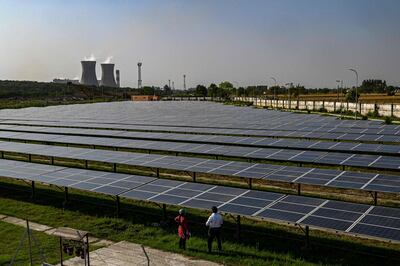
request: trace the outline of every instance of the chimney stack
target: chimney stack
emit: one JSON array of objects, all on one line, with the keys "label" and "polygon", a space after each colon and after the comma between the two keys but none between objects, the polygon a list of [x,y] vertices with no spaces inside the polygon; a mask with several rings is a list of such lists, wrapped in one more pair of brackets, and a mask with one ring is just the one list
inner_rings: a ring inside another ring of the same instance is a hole
[{"label": "chimney stack", "polygon": [[138,89],[142,88],[142,84],[141,73],[141,69],[142,63],[140,62],[137,63],[138,67]]}]

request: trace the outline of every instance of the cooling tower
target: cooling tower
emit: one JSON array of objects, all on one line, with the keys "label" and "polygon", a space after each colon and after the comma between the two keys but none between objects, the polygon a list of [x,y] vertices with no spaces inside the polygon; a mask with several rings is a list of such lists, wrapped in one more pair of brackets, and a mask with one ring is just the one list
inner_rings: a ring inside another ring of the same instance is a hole
[{"label": "cooling tower", "polygon": [[82,75],[80,83],[86,85],[98,86],[98,83],[96,75],[96,61],[81,61],[82,69]]},{"label": "cooling tower", "polygon": [[108,63],[102,63],[101,65],[102,73],[102,77],[100,83],[101,86],[112,87],[117,87],[117,85],[114,76],[114,64]]}]

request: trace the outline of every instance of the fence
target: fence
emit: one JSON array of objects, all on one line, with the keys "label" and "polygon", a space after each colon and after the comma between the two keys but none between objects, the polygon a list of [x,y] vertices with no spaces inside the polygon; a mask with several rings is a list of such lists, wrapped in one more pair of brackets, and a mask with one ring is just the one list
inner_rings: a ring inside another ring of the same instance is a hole
[{"label": "fence", "polygon": [[291,109],[306,110],[312,110],[316,111],[324,109],[329,112],[333,112],[342,110],[355,112],[357,110],[361,115],[366,115],[370,112],[376,112],[381,116],[385,116],[400,117],[400,104],[385,104],[357,103],[359,104],[344,101],[342,102],[331,101],[291,100],[282,100],[264,99],[253,97],[235,97],[234,100],[239,101],[252,102],[256,106],[275,108]]}]

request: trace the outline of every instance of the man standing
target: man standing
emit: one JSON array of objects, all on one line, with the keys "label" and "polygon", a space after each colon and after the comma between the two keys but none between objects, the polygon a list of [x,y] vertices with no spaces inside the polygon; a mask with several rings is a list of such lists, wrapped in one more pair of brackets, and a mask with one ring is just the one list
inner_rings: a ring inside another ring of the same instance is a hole
[{"label": "man standing", "polygon": [[205,225],[209,227],[208,236],[209,234],[208,241],[208,252],[211,253],[212,247],[212,243],[215,237],[217,240],[219,253],[222,249],[221,240],[220,234],[221,236],[221,227],[223,223],[223,219],[221,215],[218,213],[218,209],[215,205],[212,208],[212,213],[208,219]]}]

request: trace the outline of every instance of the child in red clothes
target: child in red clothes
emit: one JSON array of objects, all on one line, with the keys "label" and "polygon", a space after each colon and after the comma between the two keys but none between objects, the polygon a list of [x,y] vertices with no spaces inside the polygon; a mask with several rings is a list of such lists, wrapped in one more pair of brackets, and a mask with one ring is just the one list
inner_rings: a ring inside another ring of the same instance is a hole
[{"label": "child in red clothes", "polygon": [[186,239],[189,239],[190,235],[190,233],[188,229],[186,217],[186,210],[184,209],[180,209],[179,212],[179,214],[175,219],[178,225],[178,235],[180,239],[179,240],[179,248],[186,250]]}]

